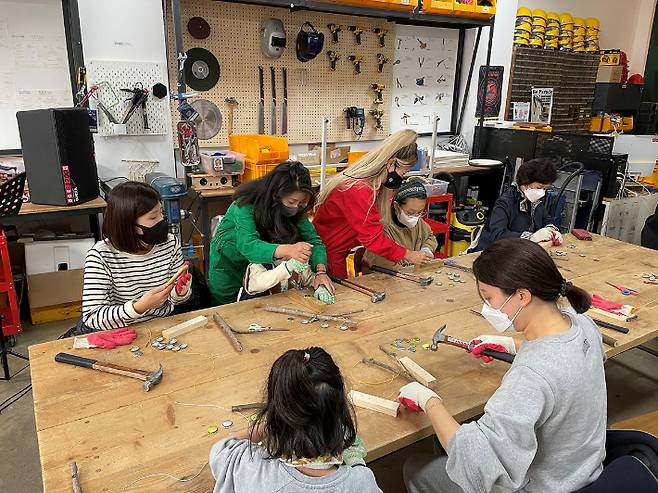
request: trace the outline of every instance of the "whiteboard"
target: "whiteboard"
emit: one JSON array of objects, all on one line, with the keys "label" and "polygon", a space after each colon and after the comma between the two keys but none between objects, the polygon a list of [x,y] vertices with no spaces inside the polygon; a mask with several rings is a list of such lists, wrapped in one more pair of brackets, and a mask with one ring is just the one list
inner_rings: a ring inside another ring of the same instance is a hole
[{"label": "whiteboard", "polygon": [[430,27],[396,24],[392,83],[391,126],[392,132],[408,127],[419,133],[433,132],[432,113],[439,115],[439,132],[450,132],[459,40],[459,30]]},{"label": "whiteboard", "polygon": [[18,0],[12,1],[0,0],[0,82],[0,150],[21,148],[16,117],[16,111],[49,107],[70,107],[73,103],[61,0]]}]

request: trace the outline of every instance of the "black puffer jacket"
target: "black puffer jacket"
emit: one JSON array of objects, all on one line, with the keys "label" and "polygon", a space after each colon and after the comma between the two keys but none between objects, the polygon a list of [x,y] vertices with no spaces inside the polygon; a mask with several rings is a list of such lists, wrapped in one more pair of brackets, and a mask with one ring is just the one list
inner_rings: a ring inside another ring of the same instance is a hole
[{"label": "black puffer jacket", "polygon": [[641,245],[644,247],[650,248],[658,251],[658,206],[654,213],[650,216],[647,219],[641,233]]},{"label": "black puffer jacket", "polygon": [[544,199],[532,204],[528,201],[515,184],[508,188],[497,200],[493,208],[488,221],[480,236],[477,247],[471,251],[481,251],[497,240],[507,238],[529,237],[532,233],[553,223],[546,210]]}]

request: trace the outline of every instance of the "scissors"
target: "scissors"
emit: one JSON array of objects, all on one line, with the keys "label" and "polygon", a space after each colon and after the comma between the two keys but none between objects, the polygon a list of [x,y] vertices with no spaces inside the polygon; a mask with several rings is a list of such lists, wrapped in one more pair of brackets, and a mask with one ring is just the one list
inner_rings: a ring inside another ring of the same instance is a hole
[{"label": "scissors", "polygon": [[248,328],[249,332],[256,332],[277,331],[288,331],[289,329],[278,328],[274,328],[267,326],[262,326],[256,323],[251,323]]},{"label": "scissors", "polygon": [[612,287],[613,287],[618,290],[625,296],[631,295],[636,296],[639,294],[636,290],[630,288],[626,288],[622,286],[618,286],[609,282],[605,283]]}]

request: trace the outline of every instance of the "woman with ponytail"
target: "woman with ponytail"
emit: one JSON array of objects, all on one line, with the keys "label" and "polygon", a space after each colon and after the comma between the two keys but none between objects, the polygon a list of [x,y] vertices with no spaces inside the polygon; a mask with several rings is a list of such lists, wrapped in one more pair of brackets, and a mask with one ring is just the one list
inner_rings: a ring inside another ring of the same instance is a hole
[{"label": "woman with ponytail", "polygon": [[348,402],[341,373],[331,356],[322,348],[312,347],[302,350],[288,350],[275,361],[270,371],[264,397],[264,405],[258,413],[252,428],[235,437],[222,440],[214,445],[210,453],[210,467],[216,482],[213,493],[229,493],[331,491],[337,493],[381,493],[373,474],[365,465],[366,448],[356,433],[356,425],[353,410]]},{"label": "woman with ponytail", "polygon": [[[417,383],[408,384],[400,390],[401,401],[427,413],[447,456],[412,456],[405,465],[404,474],[409,493],[426,492],[468,492],[511,491],[538,492],[579,490],[597,479],[601,472],[605,451],[607,397],[603,364],[605,357],[598,328],[584,313],[590,308],[591,298],[586,292],[564,279],[547,252],[538,244],[522,239],[505,239],[492,244],[474,261],[473,270],[483,304],[481,313],[497,332],[516,331],[526,339],[517,352],[512,337],[482,335],[474,340],[473,355],[486,359],[480,354],[485,347],[516,354],[514,361],[497,390],[485,405],[483,416],[475,422],[459,425],[451,416],[436,393]],[[564,297],[571,306],[563,309],[557,302]]]}]

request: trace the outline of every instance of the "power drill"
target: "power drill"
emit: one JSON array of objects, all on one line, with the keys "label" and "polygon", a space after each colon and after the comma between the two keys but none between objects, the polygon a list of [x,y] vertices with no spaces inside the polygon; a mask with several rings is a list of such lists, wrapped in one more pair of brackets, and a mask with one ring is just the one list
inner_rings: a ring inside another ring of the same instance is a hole
[{"label": "power drill", "polygon": [[385,37],[388,31],[386,29],[380,28],[373,28],[373,32],[379,37],[379,43],[381,47],[385,47]]},{"label": "power drill", "polygon": [[327,55],[330,61],[331,65],[331,70],[334,71],[336,70],[336,66],[337,62],[341,57],[340,54],[332,50],[328,50],[330,51],[327,51]]},{"label": "power drill", "polygon": [[332,35],[332,39],[334,44],[338,43],[339,41],[338,35],[341,30],[342,32],[343,26],[339,24],[329,23],[331,24],[326,24],[329,29]]},{"label": "power drill", "polygon": [[375,125],[372,127],[379,130],[383,128],[381,120],[382,120],[384,114],[384,110],[382,109],[374,109],[369,111],[369,113],[375,121]]},{"label": "power drill", "polygon": [[384,64],[388,63],[389,61],[388,57],[381,53],[378,53],[377,55],[378,71],[380,74],[383,70]]},{"label": "power drill", "polygon": [[360,55],[351,55],[347,58],[354,64],[355,69],[355,73],[359,74],[360,72],[361,74],[361,68],[360,66],[362,62],[362,56]]},{"label": "power drill", "polygon": [[374,83],[370,86],[375,92],[377,97],[376,98],[373,103],[373,104],[380,105],[378,104],[383,104],[383,91],[385,88],[385,84]]},{"label": "power drill", "polygon": [[353,32],[354,36],[355,36],[356,44],[359,45],[361,44],[361,35],[363,32],[363,28],[360,26],[350,25],[352,26],[348,26],[348,29]]}]

